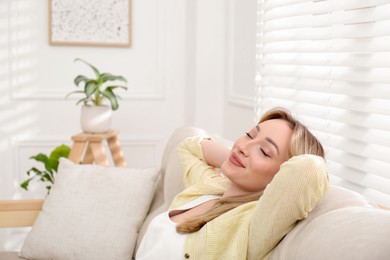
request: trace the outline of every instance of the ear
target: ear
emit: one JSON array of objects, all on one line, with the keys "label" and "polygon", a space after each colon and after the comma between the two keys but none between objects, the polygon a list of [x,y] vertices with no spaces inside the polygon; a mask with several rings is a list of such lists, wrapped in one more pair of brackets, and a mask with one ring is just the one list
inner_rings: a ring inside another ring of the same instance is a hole
[{"label": "ear", "polygon": [[327,169],[324,159],[318,156],[307,154],[293,157],[284,163],[271,182],[266,188],[262,196],[257,203],[251,224],[250,233],[249,251],[248,255],[249,259],[262,259],[270,254],[276,246],[291,229],[296,225],[297,221],[306,217],[307,215],[324,196],[329,188],[329,181]]}]

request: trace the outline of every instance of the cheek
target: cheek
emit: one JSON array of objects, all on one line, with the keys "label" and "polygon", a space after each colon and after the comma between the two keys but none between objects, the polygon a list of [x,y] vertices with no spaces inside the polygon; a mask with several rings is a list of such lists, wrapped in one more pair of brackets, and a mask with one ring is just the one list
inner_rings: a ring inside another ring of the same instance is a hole
[{"label": "cheek", "polygon": [[220,168],[223,173],[226,177],[228,177],[238,170],[233,168],[232,167],[228,161],[228,159],[227,159],[222,163]]},{"label": "cheek", "polygon": [[280,165],[278,164],[266,162],[262,162],[256,161],[252,164],[253,166],[251,170],[255,173],[254,174],[264,182],[267,184],[271,181],[276,174],[280,168]]}]

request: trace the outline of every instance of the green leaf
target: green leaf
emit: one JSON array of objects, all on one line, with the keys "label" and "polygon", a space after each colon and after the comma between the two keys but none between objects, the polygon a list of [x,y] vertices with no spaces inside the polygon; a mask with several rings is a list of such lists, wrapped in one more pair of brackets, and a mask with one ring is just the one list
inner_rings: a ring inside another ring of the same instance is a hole
[{"label": "green leaf", "polygon": [[113,75],[109,73],[102,73],[100,76],[100,77],[102,81],[102,82],[111,81],[117,80],[120,81],[127,83],[127,79],[125,77],[117,75]]},{"label": "green leaf", "polygon": [[68,146],[64,144],[62,144],[58,146],[51,152],[49,159],[50,157],[50,160],[59,160],[59,158],[63,157],[67,158],[69,155],[71,148]]},{"label": "green leaf", "polygon": [[93,95],[97,90],[98,92],[98,86],[95,81],[90,81],[86,84],[85,89],[85,94],[88,99],[91,95]]},{"label": "green leaf", "polygon": [[47,173],[45,173],[40,179],[41,182],[50,181],[48,182],[54,183],[54,181],[51,175]]},{"label": "green leaf", "polygon": [[51,169],[48,162],[49,162],[49,160],[48,156],[42,153],[40,153],[34,156],[30,157],[30,159],[33,159],[37,161],[38,162],[39,162],[43,163],[46,169],[46,170],[51,171]]},{"label": "green leaf", "polygon": [[27,175],[30,176],[31,172],[35,173],[35,176],[33,177],[37,176],[41,176],[43,173],[43,171],[41,171],[38,169],[34,167],[33,167],[27,171]]},{"label": "green leaf", "polygon": [[82,82],[87,82],[89,80],[86,76],[82,75],[78,75],[74,80],[75,85],[77,86]]},{"label": "green leaf", "polygon": [[23,183],[20,184],[20,187],[26,190],[27,191],[28,191],[28,187],[30,182],[31,181],[33,180],[35,176],[31,177],[23,182]]},{"label": "green leaf", "polygon": [[117,89],[115,88],[120,88],[126,90],[128,89],[127,86],[117,85],[109,85],[111,86],[107,86],[106,89],[108,88],[112,90]]},{"label": "green leaf", "polygon": [[100,80],[100,73],[98,69],[96,67],[89,63],[79,58],[77,58],[76,57],[75,62],[78,61],[80,61],[84,63],[90,67],[94,72],[96,76],[97,81],[99,78]]},{"label": "green leaf", "polygon": [[66,98],[73,94],[77,93],[82,94],[84,94],[84,91],[80,90],[76,90],[78,91],[73,91],[67,94],[65,97]]},{"label": "green leaf", "polygon": [[61,145],[56,147],[51,153],[49,157],[49,162],[50,164],[52,169],[56,172],[57,172],[59,163],[59,160],[61,157],[68,158],[71,148],[68,146],[64,144]]},{"label": "green leaf", "polygon": [[84,104],[88,104],[86,103],[91,99],[89,98],[85,97],[87,98],[83,98],[77,101],[76,104],[77,105],[82,102],[84,102]]},{"label": "green leaf", "polygon": [[101,92],[106,98],[110,101],[112,110],[117,110],[119,106],[118,103],[117,99],[115,95],[111,89],[112,88],[107,88]]},{"label": "green leaf", "polygon": [[[33,159],[44,164],[46,170],[42,171],[35,167],[30,168],[27,172],[27,176],[33,175],[19,185],[20,187],[26,190],[28,190],[29,183],[36,177],[38,181],[45,182],[49,182],[53,184],[55,180],[54,173],[56,173],[58,169],[59,162],[59,158],[63,157],[68,158],[71,148],[65,144],[61,144],[54,149],[50,154],[49,157],[42,153],[40,153],[34,156],[30,157],[30,159]],[[51,186],[46,186],[48,195],[51,187]],[[34,175],[31,174],[34,173]]]},{"label": "green leaf", "polygon": [[33,159],[39,162],[41,162],[45,164],[48,160],[48,156],[42,153],[40,153],[34,156],[31,156],[30,159]]},{"label": "green leaf", "polygon": [[124,77],[119,75],[115,75],[106,72],[102,73],[94,66],[86,61],[77,57],[74,61],[83,63],[90,67],[94,72],[97,79],[89,78],[83,75],[79,75],[73,80],[77,87],[80,83],[84,82],[84,91],[74,91],[66,95],[66,97],[72,94],[76,93],[85,95],[85,97],[77,101],[76,105],[82,102],[87,105],[91,103],[96,106],[99,106],[103,104],[105,99],[109,100],[111,104],[111,109],[114,110],[118,109],[118,99],[114,91],[117,87],[126,90],[127,90],[126,84],[122,85],[111,85],[105,88],[102,84],[108,81],[119,81],[127,83],[127,79]]}]

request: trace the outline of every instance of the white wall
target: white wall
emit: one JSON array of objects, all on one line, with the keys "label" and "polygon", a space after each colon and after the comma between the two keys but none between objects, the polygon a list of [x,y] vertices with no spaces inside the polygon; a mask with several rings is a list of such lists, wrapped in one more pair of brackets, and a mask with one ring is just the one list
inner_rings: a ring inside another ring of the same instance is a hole
[{"label": "white wall", "polygon": [[192,98],[195,104],[193,113],[194,123],[198,126],[209,129],[227,138],[234,139],[248,129],[252,127],[256,120],[254,116],[256,61],[255,57],[256,37],[256,19],[257,1],[253,0],[244,1],[232,0],[219,0],[215,1],[200,0],[196,1],[188,1],[188,6],[197,13],[186,16],[191,26],[188,28],[196,34],[192,37],[187,37],[187,42],[189,56],[187,60],[191,64],[187,84],[191,86],[192,93],[186,98]]},{"label": "white wall", "polygon": [[255,102],[256,50],[256,21],[257,1],[251,0],[249,1],[229,1],[228,10],[227,33],[226,42],[227,46],[225,83],[224,116],[223,128],[225,136],[234,140],[237,136],[242,135],[244,131],[248,131],[258,120],[255,116],[254,106]]},{"label": "white wall", "polygon": [[[75,105],[77,97],[65,100],[64,96],[75,88],[72,82],[75,75],[89,71],[81,64],[72,63],[76,57],[82,58],[109,72],[124,75],[129,81],[129,90],[121,95],[120,108],[114,114],[113,127],[120,130],[120,139],[127,162],[131,167],[142,167],[158,165],[165,142],[176,127],[187,125],[199,126],[229,138],[234,138],[253,124],[254,64],[256,1],[220,0],[213,1],[199,0],[184,1],[180,0],[132,0],[132,44],[131,48],[54,46],[48,45],[47,0],[2,0],[0,4],[0,90],[3,94],[0,98],[0,162],[3,167],[0,176],[0,199],[36,198],[44,196],[46,191],[43,187],[33,184],[30,192],[21,191],[18,184],[26,178],[25,171],[33,165],[29,157],[40,152],[48,152],[61,143],[71,144],[70,136],[81,131],[79,125],[79,107]],[[7,230],[0,231],[0,250],[14,250],[20,247],[26,233],[25,229],[12,233]]]},{"label": "white wall", "polygon": [[[32,165],[28,157],[40,151],[51,150],[54,146],[63,142],[70,144],[70,136],[80,132],[79,119],[80,107],[75,105],[79,97],[64,99],[65,95],[76,88],[73,84],[74,77],[81,73],[91,74],[87,67],[80,63],[73,63],[74,58],[80,57],[96,65],[101,70],[123,75],[128,79],[129,91],[121,93],[120,108],[114,112],[113,127],[120,129],[120,139],[129,165],[136,167],[158,164],[163,143],[169,134],[177,127],[184,124],[185,111],[176,107],[184,107],[183,98],[186,92],[185,83],[185,2],[169,0],[164,1],[146,0],[133,2],[132,19],[132,48],[55,46],[49,46],[47,32],[47,1],[18,0],[5,2],[7,19],[2,20],[2,37],[5,50],[1,57],[4,72],[1,77],[3,93],[8,93],[1,100],[1,157],[8,170],[1,180],[1,186],[7,187],[0,191],[0,196],[14,198],[32,195],[17,189],[19,179],[24,179],[26,169]],[[150,154],[146,156],[138,152],[140,148]]]}]

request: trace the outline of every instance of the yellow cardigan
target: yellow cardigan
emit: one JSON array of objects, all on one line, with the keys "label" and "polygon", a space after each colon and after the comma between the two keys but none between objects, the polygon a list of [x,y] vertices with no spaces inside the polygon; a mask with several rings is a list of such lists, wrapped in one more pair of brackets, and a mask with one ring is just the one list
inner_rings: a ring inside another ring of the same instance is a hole
[{"label": "yellow cardigan", "polygon": [[[316,204],[325,194],[329,185],[327,169],[324,160],[320,157],[312,155],[300,155],[292,158],[283,164],[271,183],[267,186],[261,198],[257,201],[244,204],[222,215],[206,224],[202,229],[189,235],[186,241],[184,259],[205,259],[209,260],[216,259],[232,260],[251,259],[266,259],[275,247],[292,228],[296,225],[297,221],[306,217]],[[184,182],[186,189],[175,197],[170,208],[178,207],[200,196],[210,194],[223,194],[229,182],[218,170],[206,163],[200,145],[201,137],[190,137],[183,141],[178,149],[179,158],[184,170]]]}]

